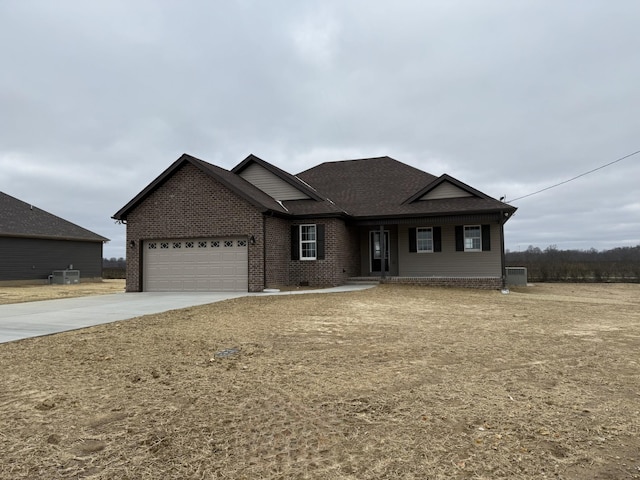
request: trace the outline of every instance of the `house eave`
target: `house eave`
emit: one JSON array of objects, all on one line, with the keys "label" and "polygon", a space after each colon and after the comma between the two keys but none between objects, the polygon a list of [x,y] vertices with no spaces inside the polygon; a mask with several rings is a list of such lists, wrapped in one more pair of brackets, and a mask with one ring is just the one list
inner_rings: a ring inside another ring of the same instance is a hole
[{"label": "house eave", "polygon": [[356,225],[402,224],[418,224],[426,222],[433,224],[440,223],[445,224],[466,223],[478,221],[497,222],[501,221],[506,222],[514,214],[516,209],[512,207],[509,209],[502,209],[475,211],[459,211],[431,213],[427,212],[415,214],[406,214],[375,216],[355,216],[351,217]]},{"label": "house eave", "polygon": [[12,238],[35,239],[48,240],[71,241],[91,242],[96,243],[106,243],[111,240],[105,237],[101,237],[93,239],[80,237],[66,236],[43,235],[33,234],[7,233],[0,233],[0,238]]}]

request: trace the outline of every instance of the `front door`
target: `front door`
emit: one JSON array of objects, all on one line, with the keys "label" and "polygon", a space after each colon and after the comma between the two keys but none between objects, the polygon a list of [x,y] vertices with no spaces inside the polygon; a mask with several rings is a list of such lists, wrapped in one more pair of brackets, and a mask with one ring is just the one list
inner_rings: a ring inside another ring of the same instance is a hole
[{"label": "front door", "polygon": [[371,273],[382,273],[382,260],[384,259],[384,271],[389,272],[389,231],[384,231],[384,256],[383,258],[382,252],[381,231],[370,231],[370,257]]}]

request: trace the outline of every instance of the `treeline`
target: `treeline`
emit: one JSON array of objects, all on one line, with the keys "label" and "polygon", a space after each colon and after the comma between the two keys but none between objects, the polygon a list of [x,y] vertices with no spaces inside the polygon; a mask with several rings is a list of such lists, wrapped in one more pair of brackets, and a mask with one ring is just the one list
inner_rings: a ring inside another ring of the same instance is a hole
[{"label": "treeline", "polygon": [[117,258],[113,257],[108,259],[103,257],[103,272],[102,277],[105,279],[124,279],[126,276],[126,261],[123,257]]},{"label": "treeline", "polygon": [[594,249],[586,250],[559,250],[554,244],[543,250],[536,247],[530,246],[524,251],[515,252],[507,250],[505,254],[506,266],[526,267],[528,271],[528,281],[549,282],[640,282],[640,245],[633,247],[623,247],[602,251]]}]

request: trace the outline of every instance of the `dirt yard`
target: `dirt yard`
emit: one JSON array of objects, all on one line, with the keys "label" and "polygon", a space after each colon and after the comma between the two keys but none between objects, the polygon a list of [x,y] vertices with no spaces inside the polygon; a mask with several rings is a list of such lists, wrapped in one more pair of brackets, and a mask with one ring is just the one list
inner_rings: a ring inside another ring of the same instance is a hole
[{"label": "dirt yard", "polygon": [[76,297],[123,292],[125,288],[125,280],[104,280],[101,282],[90,282],[71,285],[39,285],[19,286],[15,287],[9,286],[0,286],[0,305],[7,304],[45,300]]},{"label": "dirt yard", "polygon": [[548,284],[510,292],[383,286],[355,293],[249,297],[45,337],[0,345],[0,479],[477,479],[640,479],[640,285],[594,285]]}]

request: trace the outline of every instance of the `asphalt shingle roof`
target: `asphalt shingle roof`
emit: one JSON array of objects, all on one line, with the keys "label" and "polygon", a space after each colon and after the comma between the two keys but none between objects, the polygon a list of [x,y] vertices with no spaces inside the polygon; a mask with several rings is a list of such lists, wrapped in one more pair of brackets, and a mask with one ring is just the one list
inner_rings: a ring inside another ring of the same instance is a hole
[{"label": "asphalt shingle roof", "polygon": [[[354,217],[363,217],[433,215],[495,211],[504,210],[508,211],[516,209],[470,188],[475,196],[434,200],[420,200],[406,202],[419,192],[426,189],[429,185],[438,182],[439,178],[389,157],[372,158],[324,163],[298,174],[300,178],[312,186],[322,195],[332,200],[336,206]],[[447,176],[453,182],[464,187],[465,185]]]},{"label": "asphalt shingle roof", "polygon": [[[113,218],[126,219],[127,213],[183,164],[189,162],[219,181],[243,198],[262,210],[284,215],[303,216],[339,215],[355,218],[390,217],[483,213],[500,211],[513,212],[515,208],[496,200],[449,176],[437,177],[387,156],[373,158],[323,163],[294,176],[252,155],[230,171],[183,153],[180,158],[116,214]],[[252,162],[256,162],[290,184],[312,195],[310,199],[279,202],[238,174]],[[423,193],[447,180],[472,195],[467,197],[426,200],[419,200]]]},{"label": "asphalt shingle roof", "polygon": [[108,239],[70,222],[29,204],[4,193],[0,191],[0,236],[59,239],[64,240],[78,240],[99,242],[108,241]]}]

